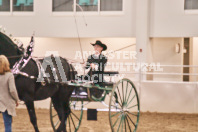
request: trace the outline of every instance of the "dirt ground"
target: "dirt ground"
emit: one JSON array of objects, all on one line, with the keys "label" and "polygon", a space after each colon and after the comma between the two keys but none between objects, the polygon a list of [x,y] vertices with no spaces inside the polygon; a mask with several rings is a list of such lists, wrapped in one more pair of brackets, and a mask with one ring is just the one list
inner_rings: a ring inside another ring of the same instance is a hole
[{"label": "dirt ground", "polygon": [[[146,113],[141,113],[140,120],[140,122],[138,126],[138,132],[198,132],[198,114],[183,114],[173,113],[169,114],[165,113],[156,113],[144,112]],[[87,120],[87,115],[85,110],[83,117],[82,123],[80,127],[79,132],[111,132],[110,128],[108,116],[108,112],[98,112],[98,119],[97,121],[93,121]],[[31,123],[30,123],[28,114],[26,109],[17,109],[17,116],[13,118],[13,132],[34,132]],[[52,132],[52,128],[50,123],[49,110],[45,109],[37,109],[36,112],[37,113],[38,125],[41,132]],[[2,114],[0,114],[0,132],[4,132],[4,127],[3,123]]]}]

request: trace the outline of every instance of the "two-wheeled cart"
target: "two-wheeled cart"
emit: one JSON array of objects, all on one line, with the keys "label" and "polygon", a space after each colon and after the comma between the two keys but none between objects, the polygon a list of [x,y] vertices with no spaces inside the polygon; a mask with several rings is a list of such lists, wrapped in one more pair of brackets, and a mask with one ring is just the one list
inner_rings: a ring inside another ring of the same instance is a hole
[{"label": "two-wheeled cart", "polygon": [[[84,107],[85,103],[83,102],[103,102],[103,104],[105,99],[108,95],[109,100],[109,104],[107,105],[109,113],[109,120],[111,129],[113,132],[118,131],[116,132],[121,132],[126,131],[135,132],[137,129],[140,113],[140,105],[137,91],[132,81],[126,78],[123,78],[115,83],[111,81],[102,83],[103,84],[94,84],[87,81],[80,81],[70,82],[68,85],[79,87],[82,87],[87,89],[87,96],[83,96],[76,94],[72,94],[71,98],[70,99],[70,106],[71,112],[69,116],[66,121],[66,130],[69,131],[74,132],[78,131],[79,128],[82,120]],[[55,132],[60,122],[57,114],[54,108],[52,103],[50,103],[50,116],[51,124],[54,130]],[[102,90],[103,92],[100,97],[97,97],[91,92],[95,90],[94,89]],[[113,76],[118,74],[118,72],[105,72],[104,75]]]}]

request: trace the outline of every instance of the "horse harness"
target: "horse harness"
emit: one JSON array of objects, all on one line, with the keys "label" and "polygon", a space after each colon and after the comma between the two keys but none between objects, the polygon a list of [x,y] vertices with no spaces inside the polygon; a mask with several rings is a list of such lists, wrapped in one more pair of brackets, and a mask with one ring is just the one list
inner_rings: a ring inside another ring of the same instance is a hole
[{"label": "horse harness", "polygon": [[32,79],[36,79],[35,78],[34,76],[30,76],[26,73],[21,71],[28,63],[30,60],[31,59],[32,59],[33,48],[34,46],[34,40],[32,35],[31,41],[26,50],[24,50],[23,54],[19,60],[20,61],[17,61],[14,65],[12,69],[12,71],[15,77],[18,77],[16,76],[21,75]]}]

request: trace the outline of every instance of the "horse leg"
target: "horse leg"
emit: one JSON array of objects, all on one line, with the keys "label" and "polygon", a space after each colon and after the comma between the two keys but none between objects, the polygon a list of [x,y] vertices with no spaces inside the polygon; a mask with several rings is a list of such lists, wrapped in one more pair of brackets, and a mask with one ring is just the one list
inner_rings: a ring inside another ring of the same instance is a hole
[{"label": "horse leg", "polygon": [[[64,120],[63,121],[66,122],[64,125],[65,125],[65,129],[67,126],[66,126],[67,125],[67,121],[69,121],[69,120],[67,120],[67,118],[71,118],[69,116],[71,112],[71,110],[69,105],[69,102],[64,102],[64,104],[63,105],[64,107],[63,108],[64,109],[64,114],[65,116],[64,116]],[[72,122],[68,123],[71,124]],[[69,126],[69,127],[71,127]],[[67,120],[67,121],[66,121]]]},{"label": "horse leg", "polygon": [[54,109],[55,109],[58,115],[60,122],[62,118],[62,113],[61,115],[62,111],[62,107],[59,99],[57,98],[59,97],[51,97]]},{"label": "horse leg", "polygon": [[[61,118],[61,123],[58,129],[59,130],[60,130],[60,131],[61,132],[66,132],[66,124],[67,122],[66,121],[69,116],[69,115],[71,111],[69,106],[69,102],[62,102]],[[56,132],[59,132],[58,131]]]},{"label": "horse leg", "polygon": [[71,111],[69,106],[68,103],[64,102],[59,100],[58,102],[57,99],[58,98],[52,98],[53,105],[58,114],[59,120],[60,120],[60,124],[58,128],[57,127],[57,132],[66,132],[66,122],[65,122],[69,115]]},{"label": "horse leg", "polygon": [[64,115],[65,117],[63,109],[62,101],[59,100],[59,97],[52,97],[51,100],[52,98],[53,105],[58,115],[60,122],[61,122],[58,128],[57,127],[57,132],[66,132],[66,129],[64,124],[66,123],[62,120],[64,120]]},{"label": "horse leg", "polygon": [[34,103],[33,101],[29,101],[25,102],[30,118],[30,120],[35,130],[35,132],[39,132],[39,130],[37,124],[37,120],[35,112]]}]

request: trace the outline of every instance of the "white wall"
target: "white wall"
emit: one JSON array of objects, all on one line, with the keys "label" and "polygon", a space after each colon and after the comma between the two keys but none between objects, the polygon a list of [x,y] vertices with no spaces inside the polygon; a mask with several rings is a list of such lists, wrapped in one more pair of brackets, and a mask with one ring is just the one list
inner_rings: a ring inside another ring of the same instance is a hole
[{"label": "white wall", "polygon": [[[77,37],[77,33],[73,15],[57,16],[53,16],[51,9],[52,9],[52,2],[48,0],[35,0],[35,12],[31,15],[0,15],[0,25],[2,25],[11,33],[15,36],[23,37],[27,37],[31,35],[33,31],[36,31],[36,36],[41,37],[62,37],[73,38]],[[148,21],[149,27],[149,37],[189,37],[198,36],[198,31],[196,27],[198,27],[198,14],[185,14],[184,9],[184,0],[150,0],[149,7]],[[138,0],[124,0],[124,10],[122,14],[118,15],[87,15],[84,13],[88,25],[86,28],[82,15],[79,15],[76,17],[79,31],[81,37],[136,37],[136,21],[139,17],[139,10],[136,11],[136,9],[141,9],[142,5],[136,4]]]},{"label": "white wall", "polygon": [[[195,37],[191,38],[190,53],[190,65],[194,66],[198,66],[198,51],[197,53],[198,49],[198,37]],[[196,74],[198,73],[198,67],[193,67],[195,68],[190,68],[190,72]],[[198,81],[198,76],[192,76],[190,77],[191,81]]]},{"label": "white wall", "polygon": [[198,36],[198,31],[196,27],[198,27],[198,13],[196,14],[185,14],[184,9],[184,0],[149,0],[151,1],[150,6],[151,11],[150,18],[150,36],[153,37],[185,37]]},{"label": "white wall", "polygon": [[198,100],[197,96],[198,88],[198,83],[183,83],[185,82],[179,83],[171,83],[169,82],[159,83],[143,82],[141,85],[142,89],[141,99],[141,111],[161,112],[172,113],[172,112],[181,113],[198,113],[198,103],[197,105]]},{"label": "white wall", "polygon": [[[151,54],[149,60],[154,63],[160,63],[160,65],[183,65],[183,54],[182,50],[183,44],[183,38],[152,38],[150,42],[150,48],[147,48],[151,50],[150,52]],[[182,76],[180,75],[153,75],[153,80],[158,81],[182,81]],[[164,69],[163,70],[162,72],[158,71],[155,72],[159,73],[181,73],[183,72],[183,68],[177,67],[162,67],[162,66],[160,67]],[[175,45],[179,43],[181,46],[181,48],[180,53],[176,53],[175,49]]]},{"label": "white wall", "polygon": [[198,65],[198,37],[194,37],[193,40],[193,48],[192,46],[193,50],[192,48],[193,52],[193,58],[192,56],[193,60],[193,65]]},{"label": "white wall", "polygon": [[[67,58],[71,58],[71,59],[75,57],[76,51],[80,51],[80,44],[78,39],[76,38],[45,38],[35,37],[35,41],[34,56],[39,56],[41,57],[45,55],[46,51],[58,51],[60,55]],[[99,40],[107,45],[107,49],[106,52],[113,51],[130,45],[135,44],[135,38],[81,38],[80,41],[82,45],[82,50],[85,51],[92,51],[94,50],[92,45],[90,44],[96,42],[96,40]],[[31,38],[29,37],[17,37],[24,45],[25,48],[29,43]],[[129,47],[124,50],[135,50],[135,48]],[[80,61],[79,57],[78,60]]]},{"label": "white wall", "polygon": [[[33,14],[29,15],[15,15],[17,14],[9,15],[0,15],[0,25],[2,25],[11,33],[15,36],[22,37],[28,37],[36,30],[36,36],[41,37],[54,37],[77,38],[77,28],[75,24],[75,19],[73,15],[55,16],[52,13],[52,0],[34,0],[34,4],[35,10]],[[81,37],[130,37],[135,36],[135,7],[134,0],[124,0],[124,9],[123,13],[117,15],[113,14],[114,15],[87,15],[85,11],[84,14],[87,24],[87,28],[85,25],[82,14],[76,16],[77,24],[80,36]]]}]

